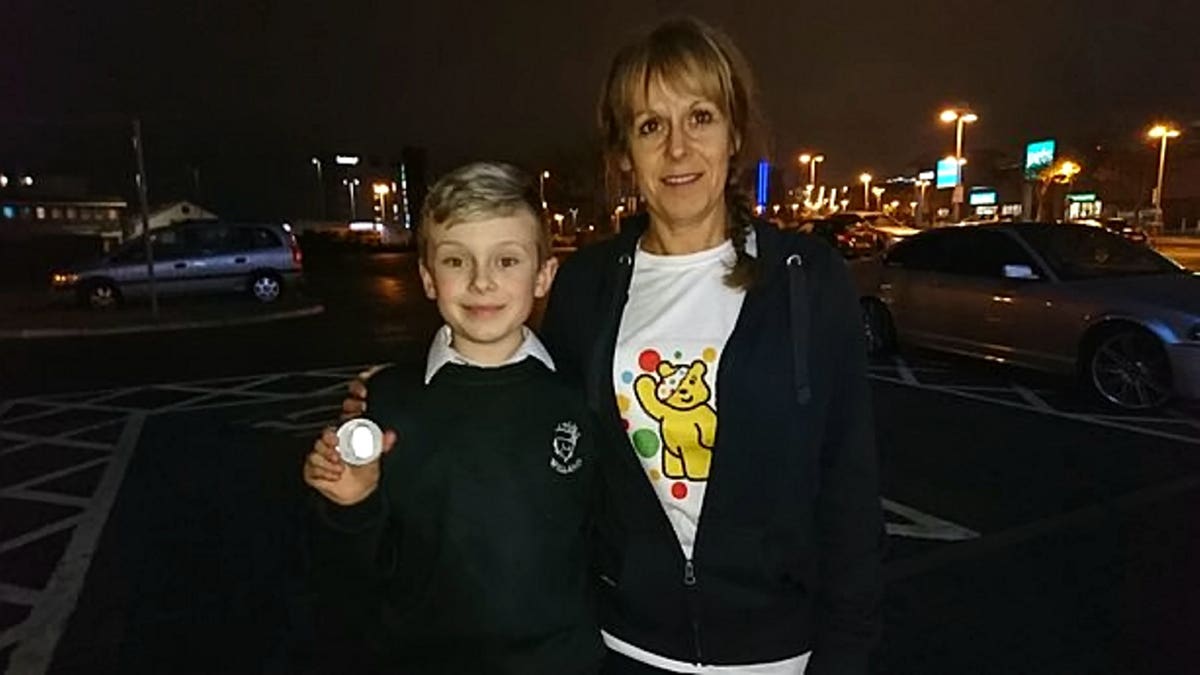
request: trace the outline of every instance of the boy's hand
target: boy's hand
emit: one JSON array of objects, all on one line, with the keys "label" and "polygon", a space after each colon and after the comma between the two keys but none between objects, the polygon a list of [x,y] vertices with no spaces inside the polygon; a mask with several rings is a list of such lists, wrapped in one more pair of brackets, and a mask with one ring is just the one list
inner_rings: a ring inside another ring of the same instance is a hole
[{"label": "boy's hand", "polygon": [[366,382],[371,373],[367,372],[361,374],[348,385],[348,396],[342,401],[341,422],[361,416],[366,412],[367,389]]},{"label": "boy's hand", "polygon": [[[364,500],[377,488],[380,476],[380,458],[364,466],[347,465],[341,458],[337,449],[337,436],[334,427],[327,427],[315,443],[305,462],[303,471],[304,481],[331,501],[342,506],[351,506]],[[385,431],[382,440],[382,453],[387,454],[394,445],[397,437],[393,431]]]}]

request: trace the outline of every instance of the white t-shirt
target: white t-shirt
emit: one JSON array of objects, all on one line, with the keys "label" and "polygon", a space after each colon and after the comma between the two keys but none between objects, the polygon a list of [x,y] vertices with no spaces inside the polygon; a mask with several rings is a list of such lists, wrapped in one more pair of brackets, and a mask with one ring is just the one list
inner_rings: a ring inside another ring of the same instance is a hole
[{"label": "white t-shirt", "polygon": [[[716,380],[719,362],[745,299],[745,290],[728,287],[723,281],[737,255],[731,241],[694,254],[663,256],[636,250],[627,303],[619,327],[613,370],[618,407],[632,445],[689,561],[692,557],[697,527],[702,509],[717,426]],[[607,633],[602,634],[608,649],[669,672],[717,674],[796,675],[803,673],[809,657],[807,653],[775,662],[732,666],[715,666],[678,661],[647,651]],[[746,243],[747,253],[757,254],[752,231]]]},{"label": "white t-shirt", "polygon": [[664,256],[636,250],[628,299],[619,328],[614,361],[614,381],[619,411],[635,452],[674,529],[686,557],[691,558],[697,526],[704,498],[717,422],[716,378],[720,356],[735,325],[746,291],[726,286],[723,279],[736,255],[731,241],[694,254]]}]

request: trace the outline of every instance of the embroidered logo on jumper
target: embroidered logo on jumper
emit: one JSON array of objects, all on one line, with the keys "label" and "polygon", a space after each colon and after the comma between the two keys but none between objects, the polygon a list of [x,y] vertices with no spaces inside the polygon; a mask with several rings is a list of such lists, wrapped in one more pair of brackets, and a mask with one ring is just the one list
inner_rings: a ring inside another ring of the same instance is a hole
[{"label": "embroidered logo on jumper", "polygon": [[559,473],[565,475],[574,473],[582,466],[583,458],[575,455],[577,443],[580,437],[578,426],[573,421],[563,421],[556,426],[552,443],[553,452],[550,458],[550,466]]}]

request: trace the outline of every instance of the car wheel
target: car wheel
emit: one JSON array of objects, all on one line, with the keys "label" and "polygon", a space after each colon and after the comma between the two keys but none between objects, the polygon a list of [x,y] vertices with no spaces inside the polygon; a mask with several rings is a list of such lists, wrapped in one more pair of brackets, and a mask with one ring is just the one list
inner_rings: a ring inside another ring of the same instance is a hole
[{"label": "car wheel", "polygon": [[1130,327],[1111,331],[1101,335],[1087,355],[1086,366],[1087,382],[1095,394],[1104,402],[1125,410],[1149,410],[1159,408],[1172,398],[1172,374],[1166,353],[1160,341],[1152,334],[1142,329]]},{"label": "car wheel", "polygon": [[254,298],[263,303],[272,303],[279,299],[282,293],[282,283],[278,275],[270,272],[260,272],[253,275],[250,288]]},{"label": "car wheel", "polygon": [[868,354],[872,356],[884,355],[892,351],[895,347],[895,338],[894,327],[890,313],[886,306],[877,299],[869,298],[861,300],[862,318]]},{"label": "car wheel", "polygon": [[107,281],[96,281],[87,285],[82,294],[82,299],[89,307],[99,310],[112,309],[121,303],[121,295],[115,285]]}]

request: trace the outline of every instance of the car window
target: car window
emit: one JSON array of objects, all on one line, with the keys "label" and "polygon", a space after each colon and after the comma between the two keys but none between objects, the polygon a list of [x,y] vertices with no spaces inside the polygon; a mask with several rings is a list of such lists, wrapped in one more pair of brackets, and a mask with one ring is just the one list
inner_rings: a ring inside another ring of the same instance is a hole
[{"label": "car window", "polygon": [[127,264],[145,261],[145,246],[143,238],[139,237],[128,244],[128,245],[114,253],[111,257],[111,262],[119,264]]},{"label": "car window", "polygon": [[245,251],[263,249],[277,248],[281,246],[280,238],[269,229],[262,227],[252,227],[245,226],[234,228],[231,239],[231,245],[234,250]]},{"label": "car window", "polygon": [[1111,277],[1184,273],[1183,268],[1145,246],[1140,246],[1101,228],[1065,225],[1024,230],[1022,234],[1027,242],[1040,254],[1062,280],[1076,280]]},{"label": "car window", "polygon": [[189,227],[182,229],[182,236],[185,247],[192,255],[211,255],[225,250],[229,247],[228,236],[228,228],[221,226],[206,225]]},{"label": "car window", "polygon": [[994,230],[980,230],[967,228],[948,232],[943,242],[941,267],[943,272],[962,276],[998,279],[1007,278],[1035,278],[1031,275],[1038,275],[1038,266],[1021,245],[1007,233]]},{"label": "car window", "polygon": [[181,229],[165,229],[152,233],[153,254],[155,260],[168,260],[186,256],[188,252]]},{"label": "car window", "polygon": [[903,241],[897,244],[885,257],[885,265],[919,271],[940,271],[943,260],[942,250],[942,243],[947,233],[943,231],[936,231],[923,234]]}]

